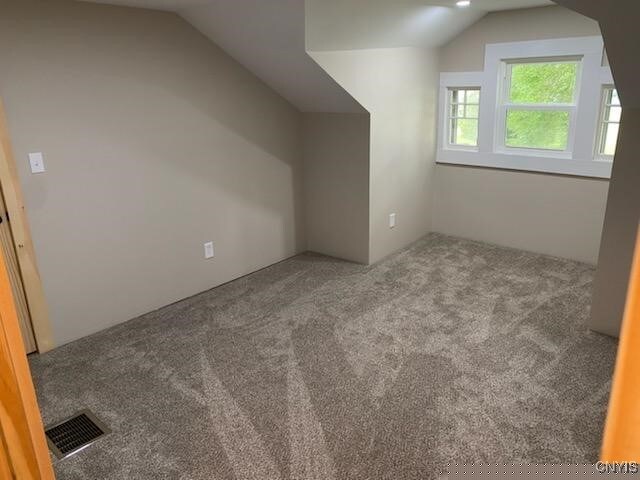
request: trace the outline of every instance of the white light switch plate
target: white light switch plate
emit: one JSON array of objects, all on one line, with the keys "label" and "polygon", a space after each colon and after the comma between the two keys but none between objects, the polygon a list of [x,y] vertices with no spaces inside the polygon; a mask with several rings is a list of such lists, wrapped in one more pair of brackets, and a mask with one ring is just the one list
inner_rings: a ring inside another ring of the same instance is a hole
[{"label": "white light switch plate", "polygon": [[214,257],[214,247],[212,242],[208,242],[204,244],[205,258],[206,259],[208,259]]},{"label": "white light switch plate", "polygon": [[393,213],[389,215],[389,228],[394,228],[396,225],[396,215],[397,214]]},{"label": "white light switch plate", "polygon": [[41,173],[45,172],[45,169],[43,155],[40,151],[35,153],[29,153],[29,158],[31,170],[32,173]]}]

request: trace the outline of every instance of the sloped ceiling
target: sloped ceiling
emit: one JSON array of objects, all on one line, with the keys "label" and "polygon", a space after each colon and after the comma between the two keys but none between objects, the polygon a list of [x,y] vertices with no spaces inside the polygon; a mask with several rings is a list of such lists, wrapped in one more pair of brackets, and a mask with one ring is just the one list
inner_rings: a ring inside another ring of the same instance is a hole
[{"label": "sloped ceiling", "polygon": [[447,43],[490,11],[553,5],[547,0],[472,0],[471,7],[459,8],[455,6],[457,0],[307,0],[307,47],[312,50],[334,50],[399,47],[407,46],[438,47]]},{"label": "sloped ceiling", "polygon": [[[176,11],[196,5],[204,5],[212,2],[209,0],[83,0],[88,2],[109,4],[144,8],[161,10]],[[487,12],[549,5],[553,4],[552,0],[473,0],[472,8],[483,10]],[[412,3],[416,4],[445,6],[454,7],[457,0],[389,0],[388,3],[393,4]],[[237,4],[242,4],[244,0],[227,0],[223,3],[232,8]],[[341,3],[351,3],[351,0],[341,0]],[[364,0],[365,3],[370,0]]]},{"label": "sloped ceiling", "polygon": [[305,48],[305,21],[304,0],[83,0],[95,3],[104,3],[124,6],[164,10],[176,12],[297,108],[304,112],[339,112],[352,113],[365,111],[358,103],[307,55]]},{"label": "sloped ceiling", "polygon": [[303,0],[209,0],[206,5],[195,6],[181,10],[179,14],[255,74],[299,109],[306,112],[365,112],[362,107],[320,67],[307,54],[305,48],[305,9]]},{"label": "sloped ceiling", "polygon": [[82,0],[91,2],[172,11],[178,13],[300,110],[311,112],[363,112],[362,107],[324,72],[306,53],[307,49],[319,50],[408,46],[421,46],[430,47],[442,45],[490,11],[548,5],[550,0],[472,0],[472,7],[461,9],[455,7],[455,0],[307,0],[308,7],[314,19],[312,32],[305,32],[305,0]]}]

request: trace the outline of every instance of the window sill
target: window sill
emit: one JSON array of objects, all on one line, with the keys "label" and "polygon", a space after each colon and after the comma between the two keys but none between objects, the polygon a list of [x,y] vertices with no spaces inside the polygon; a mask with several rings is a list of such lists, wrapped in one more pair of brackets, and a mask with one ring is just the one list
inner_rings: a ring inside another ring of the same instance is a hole
[{"label": "window sill", "polygon": [[554,174],[580,176],[584,177],[610,179],[612,167],[612,162],[598,160],[579,160],[568,158],[564,158],[533,156],[486,152],[473,152],[458,150],[441,150],[438,154],[436,163],[458,165],[471,166]]},{"label": "window sill", "polygon": [[572,158],[572,152],[553,150],[530,149],[524,148],[507,147],[496,150],[495,154],[509,156],[538,158],[557,159],[564,160]]},{"label": "window sill", "polygon": [[464,146],[448,145],[445,149],[445,150],[453,152],[463,152],[478,153],[480,149],[476,146]]}]

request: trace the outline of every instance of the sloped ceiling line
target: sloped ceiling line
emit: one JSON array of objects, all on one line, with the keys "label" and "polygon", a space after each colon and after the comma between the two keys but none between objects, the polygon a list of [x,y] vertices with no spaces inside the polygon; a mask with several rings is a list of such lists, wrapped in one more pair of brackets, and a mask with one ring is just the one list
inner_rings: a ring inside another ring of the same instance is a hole
[{"label": "sloped ceiling line", "polygon": [[[466,9],[455,8],[455,0],[301,0],[82,0],[90,2],[171,11],[180,15],[302,112],[365,112],[363,108],[319,66],[306,52],[307,45],[311,50],[332,50],[407,46],[436,47],[446,43],[489,11],[547,5],[552,3],[548,0],[473,0],[473,7]],[[314,27],[310,33],[305,31],[305,2],[314,18]]]}]

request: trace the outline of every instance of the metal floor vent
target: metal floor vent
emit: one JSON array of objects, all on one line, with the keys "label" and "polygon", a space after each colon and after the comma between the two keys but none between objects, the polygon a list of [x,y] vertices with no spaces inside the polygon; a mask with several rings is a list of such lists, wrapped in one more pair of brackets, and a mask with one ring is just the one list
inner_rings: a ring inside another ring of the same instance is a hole
[{"label": "metal floor vent", "polygon": [[55,454],[57,458],[62,459],[70,456],[85,448],[101,437],[111,432],[110,430],[88,410],[82,410],[72,417],[62,422],[47,428],[45,432],[50,449]]}]

